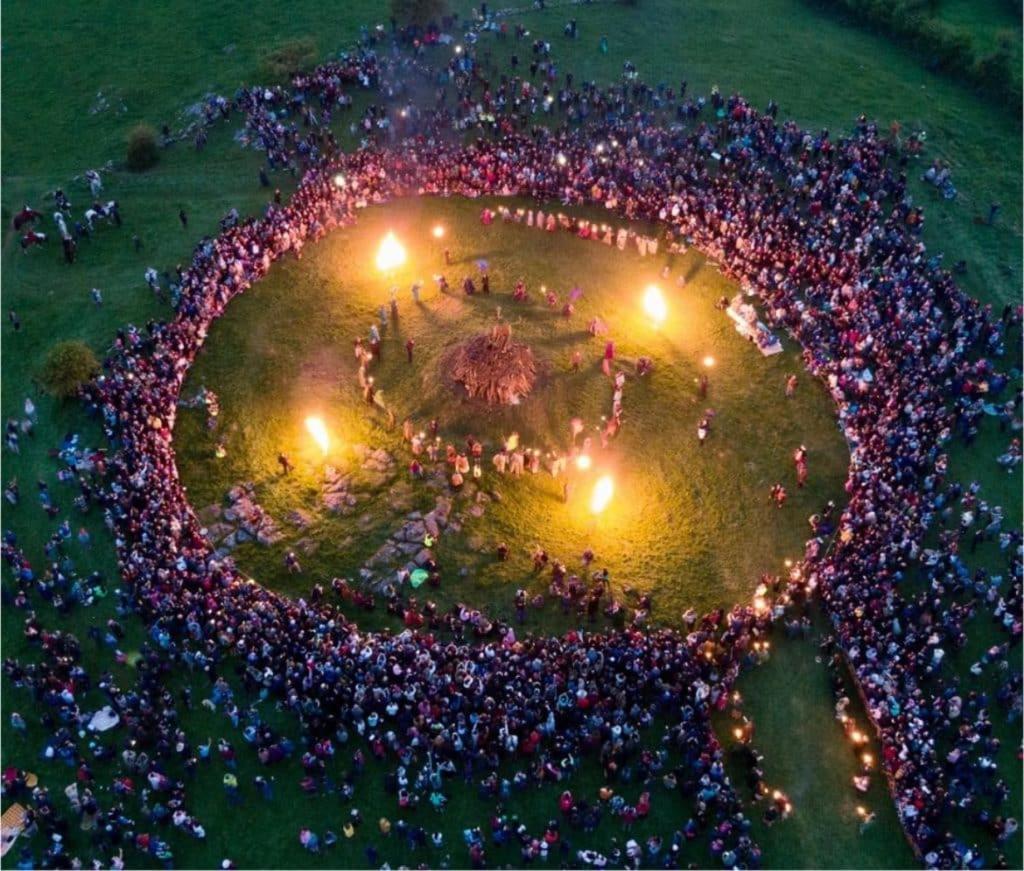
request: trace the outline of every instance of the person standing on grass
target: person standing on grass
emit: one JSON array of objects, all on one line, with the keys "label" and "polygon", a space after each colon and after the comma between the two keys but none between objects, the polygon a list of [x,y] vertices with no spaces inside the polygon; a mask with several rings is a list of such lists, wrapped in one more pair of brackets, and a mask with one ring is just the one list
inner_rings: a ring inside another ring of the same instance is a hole
[{"label": "person standing on grass", "polygon": [[798,449],[794,452],[793,458],[796,470],[798,487],[802,488],[805,484],[808,478],[807,455],[807,450],[804,445],[800,445]]},{"label": "person standing on grass", "polygon": [[242,801],[238,788],[238,783],[236,775],[231,772],[226,772],[223,777],[223,783],[225,794],[228,800],[229,805],[234,806],[240,805]]},{"label": "person standing on grass", "polygon": [[410,337],[405,343],[405,347],[407,354],[407,359],[409,364],[413,364],[413,353],[415,345],[415,341]]},{"label": "person standing on grass", "polygon": [[16,420],[11,419],[7,422],[5,434],[5,444],[8,450],[15,454],[20,453],[19,441],[20,441],[18,424]]},{"label": "person standing on grass", "polygon": [[797,376],[794,374],[789,374],[786,379],[785,384],[785,395],[787,398],[791,398],[795,396],[797,384]]},{"label": "person standing on grass", "polygon": [[708,417],[703,417],[698,424],[697,433],[700,447],[703,447],[709,433],[710,423]]},{"label": "person standing on grass", "polygon": [[260,790],[262,796],[265,801],[271,801],[273,798],[273,789],[271,781],[263,775],[256,775],[253,781],[255,786]]}]

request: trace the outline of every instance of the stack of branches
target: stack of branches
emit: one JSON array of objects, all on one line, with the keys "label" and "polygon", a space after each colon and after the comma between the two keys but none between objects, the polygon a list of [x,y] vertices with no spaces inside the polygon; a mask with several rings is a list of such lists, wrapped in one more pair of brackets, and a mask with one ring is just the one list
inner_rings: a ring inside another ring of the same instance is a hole
[{"label": "stack of branches", "polygon": [[507,325],[499,324],[490,333],[474,337],[459,348],[452,359],[450,375],[454,380],[462,384],[470,397],[483,399],[490,404],[516,404],[530,392],[536,382],[537,370],[533,354],[529,346],[511,341],[511,332]]}]

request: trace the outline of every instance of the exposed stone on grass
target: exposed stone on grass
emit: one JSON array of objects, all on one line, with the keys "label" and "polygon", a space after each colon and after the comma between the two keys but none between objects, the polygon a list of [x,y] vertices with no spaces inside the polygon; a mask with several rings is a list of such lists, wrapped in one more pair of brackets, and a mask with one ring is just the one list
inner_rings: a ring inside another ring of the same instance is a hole
[{"label": "exposed stone on grass", "polygon": [[341,472],[333,466],[327,466],[321,492],[321,501],[326,509],[335,513],[346,515],[354,513],[359,498],[352,490],[352,476]]},{"label": "exposed stone on grass", "polygon": [[[253,540],[268,548],[285,537],[276,520],[265,511],[255,500],[255,485],[251,482],[232,486],[227,495],[228,507],[223,509],[216,504],[207,506],[199,512],[200,519],[206,521],[205,532],[208,539],[218,546],[218,552],[222,558],[243,542]],[[296,510],[289,515],[289,519],[297,515],[308,518],[304,511]]]},{"label": "exposed stone on grass", "polygon": [[294,509],[287,514],[286,520],[291,524],[301,529],[305,529],[313,523],[314,518],[307,512],[301,509]]},{"label": "exposed stone on grass", "polygon": [[[453,504],[452,498],[446,495],[437,495],[434,508],[425,514],[418,510],[411,511],[406,515],[403,523],[375,553],[369,558],[359,572],[360,577],[378,590],[394,578],[393,572],[401,568],[408,572],[427,564],[433,555],[427,544],[428,538],[436,541],[445,529],[458,529],[450,520]],[[474,505],[483,513],[483,502]]]},{"label": "exposed stone on grass", "polygon": [[389,473],[394,471],[396,467],[396,461],[384,448],[373,449],[361,444],[353,445],[353,450],[363,469],[383,473]]}]

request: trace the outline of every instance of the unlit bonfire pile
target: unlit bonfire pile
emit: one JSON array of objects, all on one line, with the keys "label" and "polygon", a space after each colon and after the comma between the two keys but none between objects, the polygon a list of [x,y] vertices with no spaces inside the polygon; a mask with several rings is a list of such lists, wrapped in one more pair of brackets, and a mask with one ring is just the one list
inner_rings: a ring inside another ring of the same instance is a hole
[{"label": "unlit bonfire pile", "polygon": [[510,325],[498,324],[487,334],[477,336],[459,347],[450,358],[449,376],[464,387],[469,397],[482,399],[491,404],[518,404],[532,389],[537,379],[537,367],[532,351],[528,346],[512,341]]},{"label": "unlit bonfire pile", "polygon": [[218,556],[224,556],[246,541],[254,540],[264,546],[270,546],[283,539],[283,534],[275,520],[255,501],[254,486],[251,482],[234,486],[227,495],[228,507],[224,508],[215,504],[207,506],[198,513],[204,523],[207,537],[216,545]]}]

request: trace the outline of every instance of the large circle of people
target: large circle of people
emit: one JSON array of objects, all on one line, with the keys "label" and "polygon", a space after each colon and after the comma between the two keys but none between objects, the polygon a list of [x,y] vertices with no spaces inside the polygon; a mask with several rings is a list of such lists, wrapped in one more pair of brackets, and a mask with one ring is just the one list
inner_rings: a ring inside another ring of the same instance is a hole
[{"label": "large circle of people", "polygon": [[[528,197],[544,203],[603,206],[618,217],[656,222],[668,242],[685,240],[716,260],[730,277],[755,289],[771,322],[800,340],[807,369],[828,385],[851,449],[847,496],[833,543],[813,537],[776,603],[802,603],[817,588],[884,749],[883,763],[905,831],[927,865],[953,867],[973,858],[968,847],[945,830],[949,812],[999,788],[986,705],[962,692],[942,658],[962,645],[972,606],[953,601],[965,574],[953,536],[932,552],[923,550],[924,535],[962,494],[946,482],[944,446],[995,374],[1007,321],[964,295],[919,239],[924,218],[892,157],[893,141],[862,117],[848,137],[808,132],[735,96],[687,99],[685,89],[650,88],[633,75],[608,89],[559,78],[546,45],[534,43],[530,79],[515,74],[494,87],[469,50],[453,56],[441,77],[459,96],[453,105],[443,89],[429,112],[406,102],[410,81],[438,82],[422,48],[382,60],[370,49],[293,78],[291,88],[246,89],[232,103],[246,115],[246,136],[266,151],[269,169],[302,169],[301,183],[290,200],[201,241],[178,281],[175,319],[121,330],[88,399],[116,451],[107,463],[108,484],[98,496],[116,540],[121,571],[152,638],[147,675],[177,662],[212,672],[229,654],[242,664],[248,689],[267,692],[299,716],[313,751],[355,731],[384,759],[461,769],[468,754],[479,777],[492,774],[505,758],[528,760],[531,778],[557,781],[581,754],[598,751],[605,766],[635,751],[636,727],[662,716],[681,759],[677,787],[695,803],[686,838],[703,831],[725,866],[756,866],[760,859],[708,717],[723,706],[753,645],[785,611],[746,604],[705,616],[687,633],[667,629],[517,638],[500,627],[471,643],[435,632],[364,633],[331,603],[295,601],[265,590],[215,554],[178,478],[172,433],[182,384],[215,319],[281,258],[356,220],[359,208],[401,196]],[[364,147],[344,154],[325,127],[334,112],[351,110],[350,86],[374,89],[395,111],[371,105],[353,125]],[[974,578],[978,601],[998,601],[1010,644],[1020,640],[1020,570],[1005,590]],[[289,741],[262,723],[251,738],[262,761],[270,764],[290,753]],[[916,563],[923,563],[932,585],[918,594],[900,583]],[[559,125],[535,125],[537,112],[558,115]],[[658,119],[659,108],[676,115],[668,125]],[[152,698],[171,705],[152,680]]]}]

